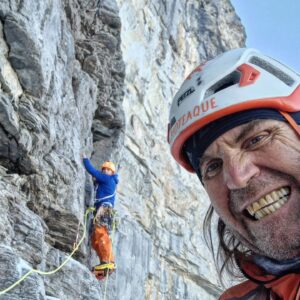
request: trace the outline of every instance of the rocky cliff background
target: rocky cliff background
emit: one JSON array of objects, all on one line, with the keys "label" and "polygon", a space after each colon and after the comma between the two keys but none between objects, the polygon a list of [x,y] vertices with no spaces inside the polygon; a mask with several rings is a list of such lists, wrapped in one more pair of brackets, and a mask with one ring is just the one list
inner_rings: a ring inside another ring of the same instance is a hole
[{"label": "rocky cliff background", "polygon": [[201,62],[227,49],[244,46],[245,32],[229,0],[200,1],[171,0],[6,0],[0,3],[0,290],[4,290],[32,268],[48,271],[57,268],[70,254],[86,209],[93,203],[93,191],[91,178],[84,170],[81,160],[82,155],[91,156],[95,167],[108,158],[116,162],[120,176],[117,204],[119,226],[113,237],[117,269],[108,282],[98,282],[88,269],[97,261],[86,239],[73,259],[58,272],[49,276],[34,274],[0,298],[10,300],[29,299],[65,300],[82,299],[215,299],[221,293],[213,263],[202,238],[202,222],[208,202],[204,191],[197,179],[180,168],[171,158],[166,140],[168,111],[172,97],[187,74]]}]

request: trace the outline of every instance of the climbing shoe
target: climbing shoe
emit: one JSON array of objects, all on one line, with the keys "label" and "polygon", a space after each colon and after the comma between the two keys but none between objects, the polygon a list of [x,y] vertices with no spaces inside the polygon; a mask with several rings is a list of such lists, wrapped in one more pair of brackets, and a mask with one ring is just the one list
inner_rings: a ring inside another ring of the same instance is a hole
[{"label": "climbing shoe", "polygon": [[113,263],[104,263],[97,265],[92,268],[92,271],[98,280],[100,280],[104,279],[108,276],[112,274],[115,270],[115,264]]}]

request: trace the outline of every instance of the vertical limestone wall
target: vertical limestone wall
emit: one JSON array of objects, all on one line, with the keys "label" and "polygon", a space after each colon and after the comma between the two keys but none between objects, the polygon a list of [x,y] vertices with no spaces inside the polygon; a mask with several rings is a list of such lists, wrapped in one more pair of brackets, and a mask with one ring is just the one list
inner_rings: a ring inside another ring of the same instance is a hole
[{"label": "vertical limestone wall", "polygon": [[83,299],[204,299],[215,299],[220,292],[212,262],[203,241],[201,224],[207,205],[205,193],[200,184],[171,159],[166,141],[166,129],[169,105],[172,97],[186,75],[203,60],[227,49],[244,45],[245,32],[229,1],[201,1],[63,0],[0,0],[0,291],[8,287],[30,269],[52,270],[59,266],[70,254],[87,206],[93,204],[92,180],[84,171],[81,160],[83,154],[91,157],[96,167],[105,159],[113,159],[117,164],[120,175],[117,204],[119,226],[113,237],[116,256],[117,269],[106,285],[95,280],[89,269],[97,261],[86,239],[74,258],[58,272],[50,276],[32,274],[22,283],[0,298],[9,300],[30,299],[64,300]]},{"label": "vertical limestone wall", "polygon": [[[229,1],[156,1],[117,0],[119,7],[122,26],[121,34],[123,58],[126,68],[124,106],[126,125],[124,147],[121,152],[120,167],[121,178],[118,209],[123,214],[124,226],[118,236],[118,255],[122,269],[126,269],[131,281],[144,286],[144,292],[136,299],[216,299],[221,290],[217,283],[217,275],[210,255],[204,243],[202,232],[202,223],[208,203],[208,199],[198,179],[179,167],[171,157],[166,139],[169,108],[172,98],[186,76],[200,63],[228,49],[244,46],[245,32]],[[135,293],[136,287],[126,285],[125,290],[129,294]],[[124,261],[124,247],[126,251],[126,260]],[[135,246],[126,249],[126,244]],[[130,228],[137,228],[132,234]]]}]

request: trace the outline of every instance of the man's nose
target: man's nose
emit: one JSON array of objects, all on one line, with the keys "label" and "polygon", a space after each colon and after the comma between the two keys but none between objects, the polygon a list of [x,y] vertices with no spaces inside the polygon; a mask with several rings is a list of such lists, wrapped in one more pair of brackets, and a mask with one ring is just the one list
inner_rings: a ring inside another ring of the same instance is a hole
[{"label": "man's nose", "polygon": [[246,187],[251,179],[259,175],[260,170],[253,160],[250,156],[246,154],[242,155],[235,154],[231,155],[224,159],[223,164],[223,169],[224,179],[227,186],[229,190],[240,189]]}]

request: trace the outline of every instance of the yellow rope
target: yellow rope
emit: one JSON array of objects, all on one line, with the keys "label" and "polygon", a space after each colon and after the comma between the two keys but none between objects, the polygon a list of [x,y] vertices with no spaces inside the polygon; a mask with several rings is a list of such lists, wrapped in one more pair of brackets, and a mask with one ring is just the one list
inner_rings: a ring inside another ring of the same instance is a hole
[{"label": "yellow rope", "polygon": [[80,225],[81,224],[80,219],[78,223],[77,230],[76,239],[73,245],[73,249],[75,249],[77,245],[79,235]]},{"label": "yellow rope", "polygon": [[79,247],[83,241],[86,235],[86,228],[87,218],[89,213],[95,210],[95,208],[93,207],[88,207],[85,213],[84,220],[84,230],[83,235],[79,242],[68,257],[67,258],[60,266],[55,269],[51,271],[43,271],[35,269],[32,269],[29,271],[24,275],[17,281],[9,287],[1,291],[0,290],[0,295],[2,295],[6,293],[22,282],[24,280],[32,273],[36,273],[42,275],[50,275],[55,273],[59,271],[72,257],[79,248]]},{"label": "yellow rope", "polygon": [[[113,247],[113,240],[116,226],[115,225],[115,215],[116,215],[114,212],[113,221],[113,227],[111,241]],[[105,300],[106,300],[107,290],[108,277],[109,271],[108,271],[106,275],[105,284],[104,299]],[[109,262],[107,263],[110,263],[111,256],[112,254],[112,249],[109,256]]]}]

